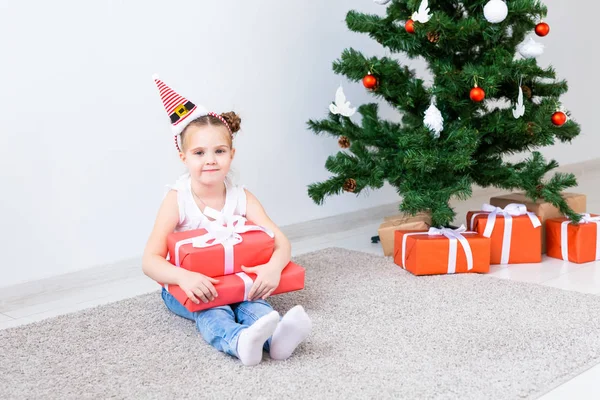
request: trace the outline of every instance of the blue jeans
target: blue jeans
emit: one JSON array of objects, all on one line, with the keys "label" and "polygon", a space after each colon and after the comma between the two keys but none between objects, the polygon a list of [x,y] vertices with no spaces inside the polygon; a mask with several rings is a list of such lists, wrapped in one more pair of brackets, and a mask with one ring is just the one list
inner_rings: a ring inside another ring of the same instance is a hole
[{"label": "blue jeans", "polygon": [[[263,316],[273,311],[273,307],[264,300],[246,301],[226,306],[220,306],[196,312],[190,312],[176,299],[167,291],[163,288],[162,293],[162,297],[167,308],[172,312],[184,318],[194,321],[198,330],[203,338],[210,344],[218,350],[233,356],[238,357],[237,348],[238,339],[241,331],[251,325],[257,320]],[[271,339],[271,337],[264,344],[264,350],[269,351]]]}]

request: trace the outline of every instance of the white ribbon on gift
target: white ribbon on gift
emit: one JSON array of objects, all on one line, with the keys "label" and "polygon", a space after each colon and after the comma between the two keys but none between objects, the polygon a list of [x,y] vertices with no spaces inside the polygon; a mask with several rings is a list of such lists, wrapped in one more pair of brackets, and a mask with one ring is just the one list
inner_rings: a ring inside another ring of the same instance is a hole
[{"label": "white ribbon on gift", "polygon": [[[600,216],[595,217],[591,217],[590,213],[580,213],[581,217],[580,223],[595,223],[597,228],[596,245],[596,251],[595,260],[600,260]],[[570,219],[561,223],[561,251],[563,260],[568,261],[568,225],[573,222]]]},{"label": "white ribbon on gift", "polygon": [[227,219],[226,225],[222,225],[217,223],[211,223],[204,227],[208,232],[203,235],[182,240],[176,242],[174,251],[175,253],[175,265],[180,267],[180,260],[179,251],[180,247],[187,244],[191,244],[196,248],[205,248],[218,245],[222,245],[224,249],[225,255],[224,275],[232,274],[234,270],[234,246],[244,241],[241,234],[252,231],[261,231],[267,234],[273,239],[274,233],[267,228],[255,225],[246,225],[247,219],[241,216],[233,216]]},{"label": "white ribbon on gift", "polygon": [[477,233],[473,232],[467,231],[463,224],[461,227],[455,230],[447,228],[437,228],[431,227],[428,232],[421,232],[404,234],[402,244],[402,268],[406,269],[405,263],[406,259],[406,244],[408,236],[419,235],[440,236],[444,236],[449,239],[450,243],[448,262],[448,274],[453,274],[456,272],[457,252],[458,242],[460,242],[464,251],[466,256],[468,269],[469,271],[473,269],[473,259],[472,250],[468,241],[461,233]]},{"label": "white ribbon on gift", "polygon": [[491,237],[495,224],[497,216],[500,215],[504,217],[505,222],[502,246],[501,260],[499,264],[509,264],[509,259],[511,246],[512,230],[513,224],[512,217],[517,216],[528,215],[534,228],[540,227],[541,223],[538,217],[532,212],[528,212],[525,204],[513,203],[507,205],[504,209],[500,207],[496,207],[489,204],[483,204],[481,213],[477,213],[473,214],[469,226],[473,230],[475,219],[478,215],[488,214],[486,227],[482,236]]},{"label": "white ribbon on gift", "polygon": [[244,283],[244,296],[243,301],[247,301],[249,293],[252,287],[254,282],[247,274],[243,272],[236,273],[236,275],[242,279]]}]

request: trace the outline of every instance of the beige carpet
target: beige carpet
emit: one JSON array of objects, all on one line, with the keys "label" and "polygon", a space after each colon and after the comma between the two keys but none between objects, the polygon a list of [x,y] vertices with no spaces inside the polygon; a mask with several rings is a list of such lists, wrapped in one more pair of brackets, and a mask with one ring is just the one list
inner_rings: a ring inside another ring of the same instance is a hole
[{"label": "beige carpet", "polygon": [[600,361],[600,297],[476,275],[415,277],[395,266],[390,259],[341,249],[328,249],[295,258],[307,269],[307,288],[303,291],[274,297],[271,302],[281,313],[298,303],[304,305],[314,320],[314,332],[287,362],[273,362],[267,357],[258,367],[243,367],[237,360],[218,352],[203,342],[192,322],[170,314],[163,305],[158,292],[0,332],[0,399],[172,399],[269,399],[302,398],[363,399],[371,398],[450,399],[507,399],[537,397]]}]

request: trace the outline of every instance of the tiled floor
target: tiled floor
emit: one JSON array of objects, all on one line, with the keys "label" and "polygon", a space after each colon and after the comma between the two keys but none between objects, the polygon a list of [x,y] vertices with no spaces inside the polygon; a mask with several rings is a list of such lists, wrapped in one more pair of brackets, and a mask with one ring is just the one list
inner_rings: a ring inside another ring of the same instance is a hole
[{"label": "tiled floor", "polygon": [[[157,290],[159,286],[141,273],[139,265],[134,262],[126,267],[119,266],[118,278],[112,281],[98,278],[98,271],[86,273],[75,274],[69,278],[72,283],[79,279],[83,284],[64,288],[56,287],[56,281],[34,283],[28,286],[28,290],[39,287],[34,297],[19,297],[20,289],[6,290],[4,297],[0,296],[0,329],[21,325],[138,295]],[[492,267],[490,275],[500,278],[535,283],[558,288],[600,295],[600,262],[579,265],[545,257],[541,264],[530,264]],[[375,235],[381,221],[377,219],[358,226],[354,229],[337,232],[328,228],[327,233],[292,239],[294,256],[328,247],[340,247],[382,255],[381,246],[370,242],[370,237]],[[542,399],[600,399],[600,364],[545,395]],[[588,210],[600,212],[600,189],[596,189],[595,182],[600,176],[600,169],[596,165],[583,171],[576,172],[580,185],[575,191],[588,194]],[[465,203],[455,205],[458,214],[457,223],[461,223],[467,210],[480,208],[481,204],[488,201],[491,192],[481,192]]]}]

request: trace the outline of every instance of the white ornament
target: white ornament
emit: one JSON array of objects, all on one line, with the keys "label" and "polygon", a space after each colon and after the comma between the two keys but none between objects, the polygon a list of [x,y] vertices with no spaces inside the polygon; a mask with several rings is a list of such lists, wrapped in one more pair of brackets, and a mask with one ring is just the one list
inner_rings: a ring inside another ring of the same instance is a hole
[{"label": "white ornament", "polygon": [[424,23],[428,22],[431,18],[430,10],[428,6],[428,0],[422,0],[419,7],[418,11],[414,12],[411,18],[412,20],[417,22]]},{"label": "white ornament", "polygon": [[499,23],[503,21],[507,17],[508,13],[508,8],[505,2],[501,0],[490,0],[484,7],[484,15],[487,20],[491,23]]},{"label": "white ornament", "polygon": [[383,5],[385,5],[391,1],[392,0],[373,0],[376,4]]},{"label": "white ornament", "polygon": [[356,108],[350,108],[350,102],[347,102],[342,86],[340,85],[336,92],[335,103],[329,105],[330,111],[334,114],[339,114],[348,117],[352,116],[356,112]]},{"label": "white ornament", "polygon": [[518,50],[521,55],[525,58],[534,58],[542,54],[544,50],[544,45],[540,43],[534,41],[530,36],[529,38],[525,40],[518,46]]},{"label": "white ornament", "polygon": [[435,105],[433,100],[429,108],[425,111],[424,123],[427,127],[434,131],[434,137],[439,139],[440,133],[443,129],[443,121],[444,123],[443,117],[439,109]]},{"label": "white ornament", "polygon": [[525,109],[523,102],[523,91],[521,87],[519,87],[519,93],[517,103],[514,109],[513,110],[513,115],[515,119],[517,119],[524,115]]}]

